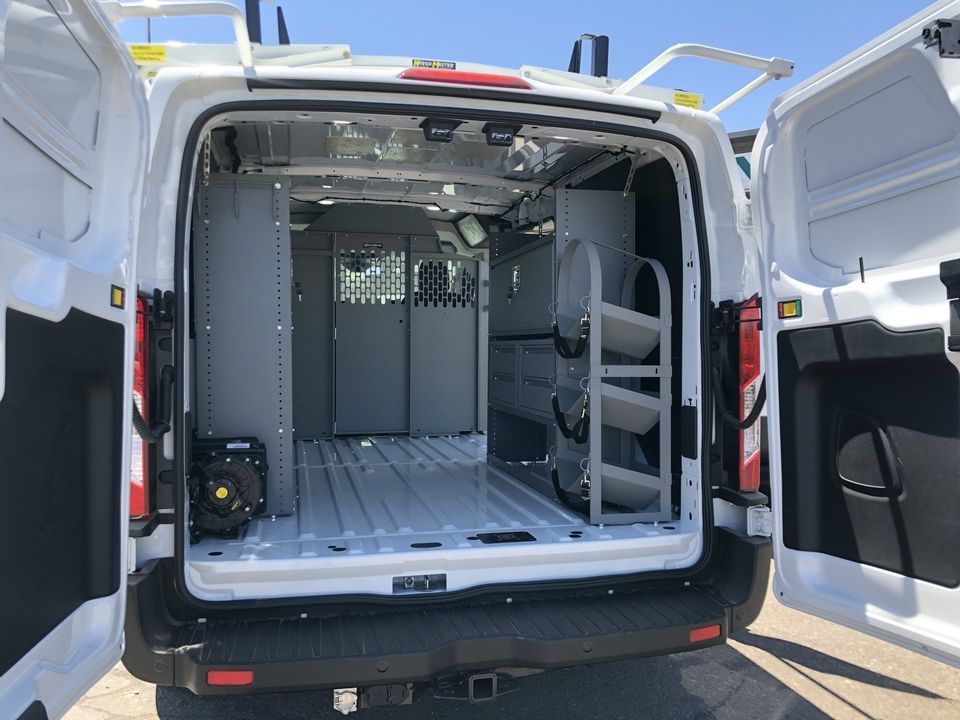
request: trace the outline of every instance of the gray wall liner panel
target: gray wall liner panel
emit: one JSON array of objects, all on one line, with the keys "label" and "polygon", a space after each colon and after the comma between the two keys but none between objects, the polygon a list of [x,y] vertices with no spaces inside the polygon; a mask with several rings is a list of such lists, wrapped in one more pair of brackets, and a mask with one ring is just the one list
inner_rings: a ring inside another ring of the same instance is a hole
[{"label": "gray wall liner panel", "polygon": [[336,434],[401,433],[409,430],[410,357],[409,308],[409,237],[338,233],[336,237],[335,269],[336,345]]},{"label": "gray wall liner panel", "polygon": [[295,246],[293,253],[292,338],[293,370],[293,425],[295,438],[328,438],[333,436],[333,360],[334,356],[333,335],[333,260],[331,251],[298,250]]},{"label": "gray wall liner panel", "polygon": [[[414,255],[413,259],[414,287],[410,305],[411,321],[410,432],[415,436],[476,430],[478,425],[477,396],[473,391],[478,375],[478,312],[479,262],[459,257],[426,257]],[[450,266],[457,269],[455,273],[447,272]]]},{"label": "gray wall liner panel", "polygon": [[269,181],[233,176],[228,180],[214,178],[201,190],[200,219],[194,241],[194,276],[196,344],[197,428],[200,437],[256,436],[266,444],[268,465],[266,511],[272,514],[288,514],[294,510],[296,494],[292,438],[291,304],[288,180],[273,178]]},{"label": "gray wall liner panel", "polygon": [[[562,254],[567,242],[573,239],[585,239],[622,249],[631,253],[635,252],[635,231],[636,218],[634,193],[624,194],[618,191],[578,190],[562,189],[557,192],[556,222],[558,243],[556,248],[557,258]],[[605,248],[598,246],[603,274],[602,296],[605,302],[619,304],[624,275],[634,260],[630,257]],[[585,258],[582,253],[578,253],[582,270],[571,283],[571,296],[581,297],[589,294],[589,275]]]}]

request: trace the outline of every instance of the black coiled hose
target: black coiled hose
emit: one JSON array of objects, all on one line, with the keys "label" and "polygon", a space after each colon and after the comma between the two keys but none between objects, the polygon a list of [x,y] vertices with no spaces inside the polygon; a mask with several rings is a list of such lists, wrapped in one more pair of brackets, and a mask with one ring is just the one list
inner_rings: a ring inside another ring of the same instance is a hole
[{"label": "black coiled hose", "polygon": [[158,392],[158,403],[157,422],[152,426],[148,426],[134,402],[132,416],[134,428],[143,441],[149,444],[157,443],[170,429],[172,390],[175,375],[174,368],[168,364],[161,368]]}]

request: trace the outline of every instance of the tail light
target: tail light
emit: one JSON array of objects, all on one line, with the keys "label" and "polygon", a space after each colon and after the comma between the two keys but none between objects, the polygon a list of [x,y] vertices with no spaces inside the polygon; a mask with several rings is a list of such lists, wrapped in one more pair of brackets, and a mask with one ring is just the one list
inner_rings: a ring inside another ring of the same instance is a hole
[{"label": "tail light", "polygon": [[522,79],[514,76],[436,68],[411,68],[403,71],[399,76],[400,79],[488,87],[494,87],[525,90],[533,90],[532,86]]},{"label": "tail light", "polygon": [[[744,420],[750,413],[756,402],[761,383],[760,332],[759,324],[761,312],[758,298],[752,298],[741,306],[739,320],[739,420]],[[739,447],[739,488],[741,492],[755,492],[759,490],[760,482],[760,466],[761,426],[759,419],[752,426],[740,432]]]},{"label": "tail light", "polygon": [[[149,418],[148,373],[147,301],[143,296],[137,296],[136,307],[135,347],[133,381],[133,396],[134,402],[143,417]],[[129,514],[131,518],[141,518],[149,514],[149,493],[148,446],[131,426],[132,449],[131,456],[130,489]]]}]

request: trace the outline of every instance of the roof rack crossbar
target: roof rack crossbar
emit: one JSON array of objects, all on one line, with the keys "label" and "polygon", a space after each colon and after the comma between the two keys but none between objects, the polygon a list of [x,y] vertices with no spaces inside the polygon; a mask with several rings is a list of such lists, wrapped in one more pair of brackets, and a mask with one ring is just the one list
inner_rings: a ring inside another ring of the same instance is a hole
[{"label": "roof rack crossbar", "polygon": [[171,0],[143,0],[139,2],[123,3],[113,0],[101,0],[100,6],[115,25],[128,19],[186,16],[226,16],[232,20],[240,61],[243,66],[248,69],[253,67],[253,56],[245,16],[239,8],[221,0],[207,0],[203,1],[191,0],[186,2]]},{"label": "roof rack crossbar", "polygon": [[616,95],[627,95],[672,61],[682,57],[697,57],[762,71],[762,74],[710,109],[711,113],[718,113],[742,99],[770,80],[792,76],[794,68],[794,62],[780,58],[764,58],[699,44],[677,44],[666,50],[612,91]]}]

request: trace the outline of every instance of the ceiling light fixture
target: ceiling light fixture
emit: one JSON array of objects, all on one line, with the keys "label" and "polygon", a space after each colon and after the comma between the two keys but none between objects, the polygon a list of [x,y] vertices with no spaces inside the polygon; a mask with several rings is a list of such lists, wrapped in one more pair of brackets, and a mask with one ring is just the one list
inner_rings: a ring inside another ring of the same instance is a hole
[{"label": "ceiling light fixture", "polygon": [[319,201],[318,200],[318,204],[327,206],[336,204],[334,203],[336,202],[332,199],[326,198]]}]

